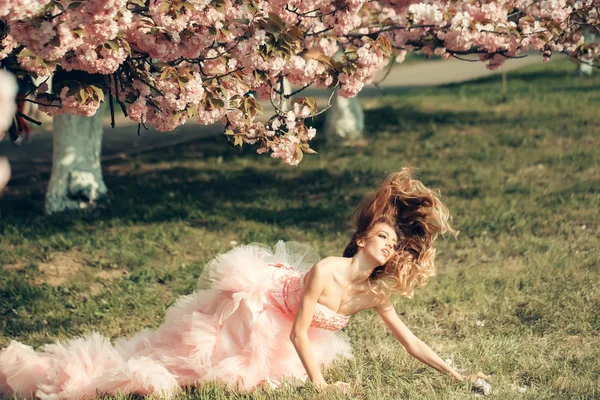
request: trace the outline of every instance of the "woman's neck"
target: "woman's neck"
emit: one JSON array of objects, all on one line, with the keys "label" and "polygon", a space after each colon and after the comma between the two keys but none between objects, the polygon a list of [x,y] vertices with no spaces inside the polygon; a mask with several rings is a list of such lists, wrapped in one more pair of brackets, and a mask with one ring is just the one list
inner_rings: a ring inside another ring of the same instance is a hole
[{"label": "woman's neck", "polygon": [[352,258],[349,269],[349,282],[354,285],[364,283],[369,279],[373,272],[373,270],[379,266],[374,264],[372,260],[368,260],[364,255],[364,253],[359,251]]}]

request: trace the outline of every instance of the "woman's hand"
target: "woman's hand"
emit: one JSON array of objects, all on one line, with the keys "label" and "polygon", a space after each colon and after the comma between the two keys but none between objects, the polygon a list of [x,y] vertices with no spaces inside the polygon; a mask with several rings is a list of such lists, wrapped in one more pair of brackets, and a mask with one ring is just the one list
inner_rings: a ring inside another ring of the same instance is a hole
[{"label": "woman's hand", "polygon": [[470,381],[472,390],[476,392],[480,393],[486,396],[492,393],[492,388],[489,382],[490,377],[480,372],[476,374],[470,375],[469,380]]},{"label": "woman's hand", "polygon": [[473,383],[478,379],[482,379],[486,381],[490,381],[490,377],[486,375],[481,372],[479,372],[475,374],[471,374],[469,377],[469,381],[472,383]]}]

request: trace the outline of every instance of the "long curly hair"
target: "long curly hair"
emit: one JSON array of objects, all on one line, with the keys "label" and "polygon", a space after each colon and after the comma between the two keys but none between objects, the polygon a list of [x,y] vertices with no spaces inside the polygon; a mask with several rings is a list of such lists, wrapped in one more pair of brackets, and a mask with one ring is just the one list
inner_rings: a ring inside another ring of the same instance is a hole
[{"label": "long curly hair", "polygon": [[395,293],[412,298],[415,288],[424,286],[436,272],[434,261],[435,257],[435,248],[433,244],[438,235],[447,233],[458,234],[448,223],[451,219],[448,209],[441,200],[439,193],[428,188],[420,181],[412,178],[410,168],[406,168],[390,175],[375,193],[366,196],[354,212],[353,219],[354,235],[343,253],[343,257],[352,257],[359,251],[358,240],[366,238],[377,223],[386,223],[394,228],[398,237],[396,252],[386,264],[375,268],[370,277],[370,282],[374,283],[372,290],[380,292]]}]

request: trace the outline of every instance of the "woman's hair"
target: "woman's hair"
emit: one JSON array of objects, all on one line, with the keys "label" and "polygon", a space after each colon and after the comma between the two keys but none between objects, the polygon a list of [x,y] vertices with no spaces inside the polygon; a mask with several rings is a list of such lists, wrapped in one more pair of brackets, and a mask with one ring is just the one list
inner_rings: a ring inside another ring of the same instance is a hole
[{"label": "woman's hair", "polygon": [[457,233],[449,225],[450,216],[447,208],[442,202],[438,193],[426,187],[418,180],[412,179],[410,169],[405,168],[398,172],[391,174],[380,187],[376,193],[366,196],[356,210],[353,217],[354,235],[343,253],[343,257],[352,257],[359,251],[357,240],[366,238],[377,223],[386,223],[394,228],[398,237],[398,243],[395,254],[385,265],[377,267],[369,279],[377,284],[372,288],[377,291],[394,292],[412,298],[415,288],[424,286],[436,272],[434,263],[435,251],[433,244],[439,233]]}]

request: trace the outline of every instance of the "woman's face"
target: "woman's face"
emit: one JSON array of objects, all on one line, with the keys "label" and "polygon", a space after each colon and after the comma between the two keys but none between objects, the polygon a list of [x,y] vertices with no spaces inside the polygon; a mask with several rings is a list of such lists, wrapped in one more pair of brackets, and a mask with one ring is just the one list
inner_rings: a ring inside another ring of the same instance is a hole
[{"label": "woman's face", "polygon": [[398,239],[394,228],[386,223],[377,223],[366,236],[367,237],[358,240],[357,244],[367,257],[376,260],[378,265],[383,265],[392,257],[396,250]]}]

